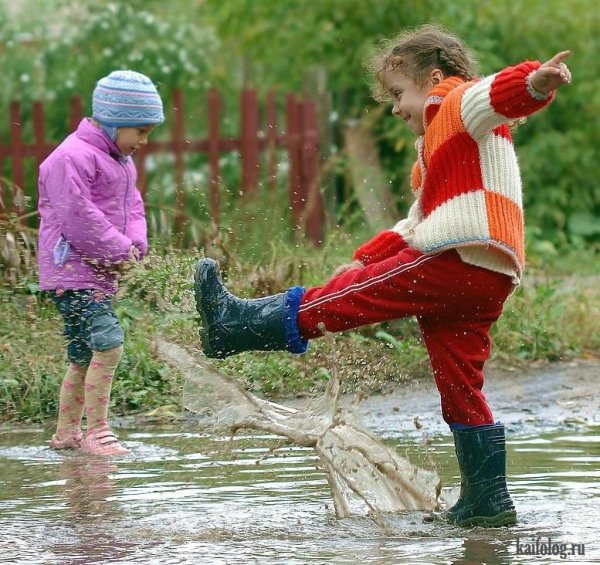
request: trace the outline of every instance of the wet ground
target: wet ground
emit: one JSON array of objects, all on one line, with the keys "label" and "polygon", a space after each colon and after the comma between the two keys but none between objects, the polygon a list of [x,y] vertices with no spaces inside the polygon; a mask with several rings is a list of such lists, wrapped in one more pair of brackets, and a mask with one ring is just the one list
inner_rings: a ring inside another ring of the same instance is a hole
[{"label": "wet ground", "polygon": [[[421,564],[600,563],[600,364],[583,362],[554,366],[526,375],[489,371],[486,393],[499,419],[507,425],[509,486],[519,515],[519,524],[512,528],[467,530],[423,519],[427,516],[420,512],[386,516],[386,529],[365,516],[336,520],[327,484],[311,450],[287,445],[263,458],[280,439],[258,434],[241,434],[232,441],[190,422],[146,425],[125,419],[119,434],[132,453],[128,456],[110,460],[48,450],[49,428],[0,431],[0,563],[57,564],[146,563],[167,564],[326,563]],[[369,398],[361,404],[364,424],[418,465],[435,466],[445,485],[457,485],[458,477],[451,436],[439,415],[437,394],[430,382],[420,381],[386,396]],[[416,416],[423,428],[416,429],[413,421]]]}]

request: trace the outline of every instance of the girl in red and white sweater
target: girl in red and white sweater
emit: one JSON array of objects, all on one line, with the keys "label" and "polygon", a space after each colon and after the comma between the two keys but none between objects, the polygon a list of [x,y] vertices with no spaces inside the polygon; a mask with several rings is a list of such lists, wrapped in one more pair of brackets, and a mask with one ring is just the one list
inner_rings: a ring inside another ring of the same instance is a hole
[{"label": "girl in red and white sweater", "polygon": [[294,287],[279,295],[246,301],[233,296],[223,287],[215,261],[203,258],[196,267],[195,286],[197,308],[202,320],[200,334],[205,354],[220,359],[246,350],[287,350],[294,353],[304,353],[310,339],[321,336],[320,323],[331,333],[373,323],[414,316],[420,325],[440,396],[443,417],[453,432],[461,476],[461,492],[458,502],[445,513],[449,522],[465,526],[502,526],[516,523],[516,513],[505,483],[505,427],[495,421],[483,393],[484,365],[490,354],[490,328],[501,314],[504,303],[521,276],[524,266],[524,226],[520,175],[509,124],[550,104],[558,87],[571,82],[570,73],[564,61],[571,53],[562,51],[545,63],[526,61],[482,79],[473,79],[473,60],[463,42],[440,27],[428,25],[403,33],[387,45],[370,61],[376,98],[393,101],[392,115],[402,119],[415,134],[418,157],[411,174],[415,201],[406,218],[358,248],[350,264],[342,265],[324,285],[307,289]]}]

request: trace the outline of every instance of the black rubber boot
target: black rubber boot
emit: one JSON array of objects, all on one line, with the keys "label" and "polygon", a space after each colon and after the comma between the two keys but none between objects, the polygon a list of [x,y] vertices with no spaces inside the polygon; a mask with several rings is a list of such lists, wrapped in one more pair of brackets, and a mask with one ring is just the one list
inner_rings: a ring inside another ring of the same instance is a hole
[{"label": "black rubber boot", "polygon": [[305,353],[308,343],[300,337],[297,322],[297,315],[304,288],[294,287],[283,293],[259,299],[240,299],[229,292],[222,283],[216,262],[211,259],[202,259],[197,263],[194,280],[196,307],[201,318],[202,326],[199,332],[204,353],[207,357],[222,359],[241,352],[254,350],[263,351],[287,350],[293,353]]},{"label": "black rubber boot", "polygon": [[473,526],[492,527],[508,526],[516,524],[516,512],[506,484],[506,458],[504,425],[499,424],[470,428],[453,430],[456,451],[461,477],[461,492],[458,502],[445,514],[449,523],[467,527]]}]

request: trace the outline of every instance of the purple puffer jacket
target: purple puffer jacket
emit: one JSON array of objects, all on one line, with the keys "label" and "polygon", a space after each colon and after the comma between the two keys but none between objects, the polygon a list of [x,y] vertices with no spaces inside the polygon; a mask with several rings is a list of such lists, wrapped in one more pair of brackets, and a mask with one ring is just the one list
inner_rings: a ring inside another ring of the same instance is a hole
[{"label": "purple puffer jacket", "polygon": [[88,119],[84,118],[75,132],[67,137],[40,166],[38,211],[40,215],[39,242],[39,281],[41,290],[55,290],[96,289],[111,294],[118,289],[118,276],[110,270],[111,266],[128,259],[131,246],[135,245],[142,257],[147,251],[147,229],[143,201],[135,185],[137,174],[131,158],[122,156],[111,139]]}]

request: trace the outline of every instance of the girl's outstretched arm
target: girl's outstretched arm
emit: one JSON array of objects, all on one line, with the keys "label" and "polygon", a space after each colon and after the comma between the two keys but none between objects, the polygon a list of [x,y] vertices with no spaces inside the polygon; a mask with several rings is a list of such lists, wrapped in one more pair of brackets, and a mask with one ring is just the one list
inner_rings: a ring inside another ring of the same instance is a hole
[{"label": "girl's outstretched arm", "polygon": [[539,61],[526,61],[515,66],[506,68],[495,74],[484,78],[468,87],[462,95],[460,114],[466,130],[474,139],[481,139],[496,127],[515,119],[525,117],[542,109],[552,101],[555,95],[556,87],[562,85],[570,79],[570,73],[563,61],[571,52],[563,51],[542,65]]}]

